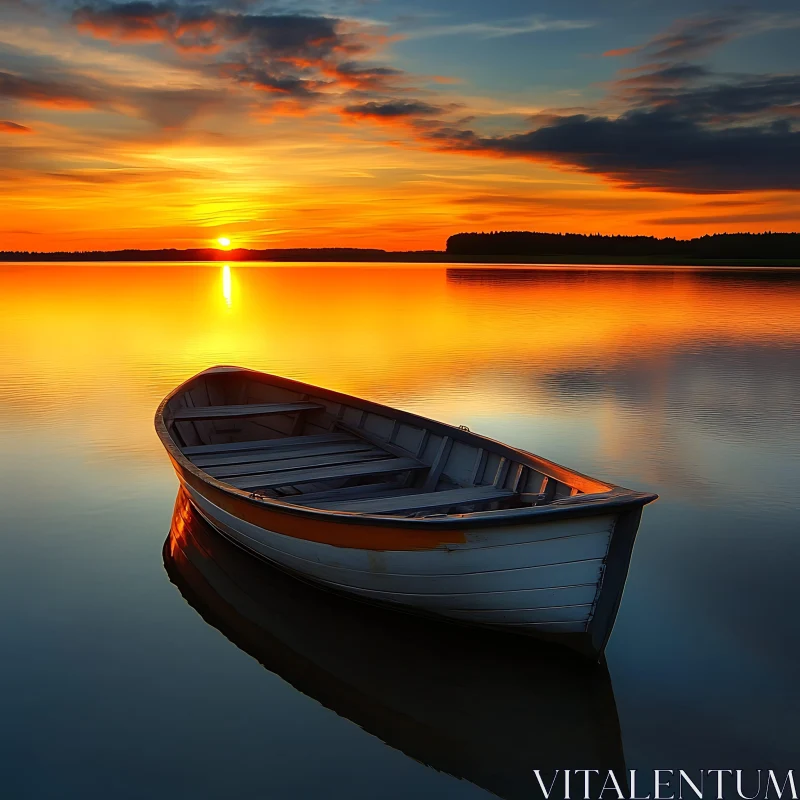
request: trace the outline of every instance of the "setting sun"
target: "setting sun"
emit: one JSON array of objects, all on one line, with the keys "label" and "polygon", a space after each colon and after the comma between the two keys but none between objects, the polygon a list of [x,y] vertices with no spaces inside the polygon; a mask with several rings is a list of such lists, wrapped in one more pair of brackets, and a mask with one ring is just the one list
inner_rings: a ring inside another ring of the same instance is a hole
[{"label": "setting sun", "polygon": [[229,247],[231,243],[230,239],[227,237],[219,237],[217,240],[218,244],[224,248],[225,248]]}]

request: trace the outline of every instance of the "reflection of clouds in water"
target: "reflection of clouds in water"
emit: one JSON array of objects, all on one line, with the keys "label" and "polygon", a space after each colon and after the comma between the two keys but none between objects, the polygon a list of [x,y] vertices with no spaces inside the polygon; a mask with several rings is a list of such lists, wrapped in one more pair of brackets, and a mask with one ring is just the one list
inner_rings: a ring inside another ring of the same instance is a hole
[{"label": "reflection of clouds in water", "polygon": [[686,403],[697,423],[725,436],[755,437],[774,444],[786,443],[787,431],[781,428],[793,418],[800,422],[800,348],[795,349],[754,345],[737,347],[718,345],[677,357],[673,377],[680,382],[679,388],[688,390]]},{"label": "reflection of clouds in water", "polygon": [[615,401],[625,404],[642,405],[649,399],[650,369],[638,371],[627,364],[611,365],[607,368],[574,368],[547,373],[539,380],[545,389],[554,395],[575,401],[589,400],[594,398],[613,397]]},{"label": "reflection of clouds in water", "polygon": [[[579,402],[607,398],[634,411],[659,411],[728,439],[757,439],[760,443],[781,447],[789,444],[783,425],[793,419],[800,421],[800,350],[764,345],[735,345],[707,344],[692,350],[677,349],[668,357],[632,359],[603,368],[572,369],[548,372],[539,381],[545,391],[568,402]],[[791,440],[800,437],[800,428],[787,431]]]},{"label": "reflection of clouds in water", "polygon": [[653,485],[680,491],[683,498],[705,507],[723,501],[738,507],[756,500],[786,503],[786,492],[792,471],[796,474],[800,449],[800,399],[800,359],[793,350],[776,346],[707,344],[701,348],[674,351],[669,358],[632,360],[606,369],[549,373],[542,381],[542,387],[565,403],[586,406],[610,401],[617,409],[611,421],[619,459],[630,466],[632,458],[640,460],[642,475]]},{"label": "reflection of clouds in water", "polygon": [[592,468],[599,474],[635,474],[638,479],[661,493],[678,492],[683,500],[705,508],[724,501],[738,508],[756,501],[786,504],[791,477],[800,467],[800,358],[793,348],[764,344],[724,344],[707,342],[691,348],[677,348],[668,355],[632,354],[623,362],[582,369],[572,367],[529,377],[530,382],[550,398],[552,404],[585,416],[594,414],[601,436],[593,454]]}]

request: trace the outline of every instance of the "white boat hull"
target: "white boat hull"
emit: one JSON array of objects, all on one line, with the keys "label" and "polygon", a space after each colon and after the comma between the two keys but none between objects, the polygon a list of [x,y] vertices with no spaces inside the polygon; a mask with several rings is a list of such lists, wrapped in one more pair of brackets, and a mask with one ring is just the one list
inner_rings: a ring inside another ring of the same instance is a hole
[{"label": "white boat hull", "polygon": [[244,548],[280,566],[330,588],[373,601],[388,603],[469,623],[513,628],[517,632],[585,633],[591,621],[616,518],[613,514],[499,528],[483,528],[467,535],[466,543],[449,544],[434,550],[380,551],[338,547],[274,532],[237,518],[187,486],[192,502],[211,524]]},{"label": "white boat hull", "polygon": [[215,528],[244,549],[303,578],[363,600],[465,623],[492,627],[560,642],[599,659],[610,635],[620,602],[643,506],[657,497],[586,476],[540,457],[460,428],[326,389],[234,367],[219,367],[204,371],[170,393],[156,411],[156,430],[193,505]]}]

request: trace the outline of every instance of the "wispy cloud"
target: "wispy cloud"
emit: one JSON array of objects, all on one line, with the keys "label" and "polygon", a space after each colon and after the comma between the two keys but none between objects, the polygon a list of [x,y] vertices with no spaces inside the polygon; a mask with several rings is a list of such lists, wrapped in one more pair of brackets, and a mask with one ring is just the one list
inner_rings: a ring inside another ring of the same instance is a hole
[{"label": "wispy cloud", "polygon": [[0,133],[21,134],[29,134],[33,133],[32,128],[9,121],[0,121]]},{"label": "wispy cloud", "polygon": [[536,15],[497,21],[481,21],[445,24],[426,24],[403,26],[402,31],[404,37],[418,39],[445,36],[472,36],[480,38],[496,38],[551,31],[570,31],[594,27],[597,23],[591,20],[556,19]]},{"label": "wispy cloud", "polygon": [[648,220],[649,224],[664,226],[690,225],[702,227],[707,227],[713,225],[727,225],[733,223],[752,223],[773,222],[777,220],[796,221],[800,211],[796,208],[783,212],[773,209],[763,212],[739,214],[704,216],[698,215],[676,216],[666,216]]},{"label": "wispy cloud", "polygon": [[761,34],[777,30],[787,30],[800,27],[800,15],[793,13],[775,13],[736,11],[725,14],[711,15],[700,14],[677,20],[665,30],[641,44],[604,51],[603,56],[623,58],[636,55],[646,60],[678,61],[707,56],[712,50],[737,38]]},{"label": "wispy cloud", "polygon": [[711,16],[709,17],[696,17],[680,20],[662,33],[654,37],[642,47],[641,52],[654,59],[672,61],[707,55],[713,49],[735,38],[743,28],[744,20],[738,16]]}]

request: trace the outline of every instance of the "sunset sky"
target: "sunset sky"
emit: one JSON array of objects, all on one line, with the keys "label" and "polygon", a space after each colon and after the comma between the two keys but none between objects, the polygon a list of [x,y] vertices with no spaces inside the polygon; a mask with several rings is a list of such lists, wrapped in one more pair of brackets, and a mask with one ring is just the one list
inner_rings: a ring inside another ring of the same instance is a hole
[{"label": "sunset sky", "polygon": [[692,236],[718,231],[788,231],[800,228],[800,8],[795,0],[763,0],[757,4],[640,0],[494,0],[311,0],[302,4],[231,0],[114,3],[65,0],[0,0],[0,250],[70,250],[208,246],[226,236],[234,247],[353,246],[399,249],[441,248],[451,232],[506,229]]}]

